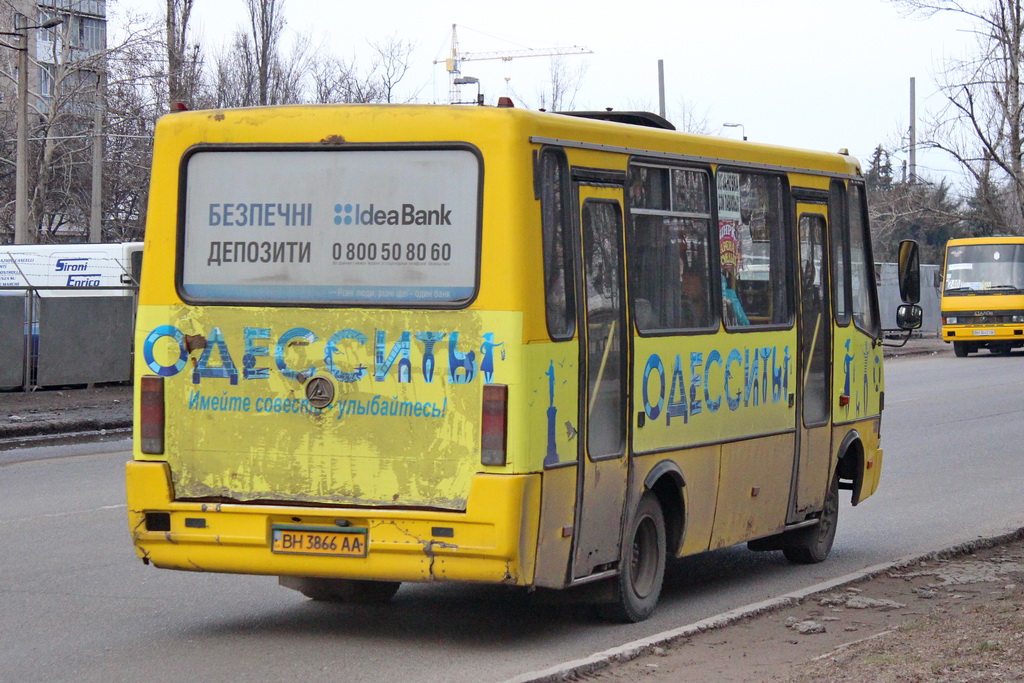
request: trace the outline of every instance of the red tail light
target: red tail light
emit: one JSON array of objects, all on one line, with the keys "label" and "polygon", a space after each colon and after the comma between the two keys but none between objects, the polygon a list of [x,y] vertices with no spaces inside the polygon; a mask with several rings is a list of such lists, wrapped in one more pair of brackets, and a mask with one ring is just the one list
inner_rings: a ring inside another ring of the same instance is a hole
[{"label": "red tail light", "polygon": [[145,454],[164,454],[165,413],[164,404],[164,378],[159,376],[145,376],[141,378],[140,393],[140,423],[141,451]]},{"label": "red tail light", "polygon": [[483,388],[481,455],[481,464],[492,466],[502,466],[506,464],[507,458],[506,450],[507,444],[507,405],[508,389],[507,385],[486,384]]}]

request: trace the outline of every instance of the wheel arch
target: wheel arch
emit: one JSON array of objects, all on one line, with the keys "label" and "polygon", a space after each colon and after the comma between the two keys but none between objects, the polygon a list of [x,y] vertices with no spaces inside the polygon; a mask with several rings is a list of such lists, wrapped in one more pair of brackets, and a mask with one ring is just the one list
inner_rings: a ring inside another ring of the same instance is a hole
[{"label": "wheel arch", "polygon": [[864,480],[864,447],[858,430],[852,428],[846,435],[837,450],[838,456],[837,471],[839,478],[839,488],[851,490],[851,505],[856,506],[860,501]]},{"label": "wheel arch", "polygon": [[644,479],[644,490],[653,492],[659,502],[666,525],[666,543],[668,552],[673,556],[678,555],[685,533],[685,478],[680,468],[674,461],[666,459],[659,462],[653,466]]}]

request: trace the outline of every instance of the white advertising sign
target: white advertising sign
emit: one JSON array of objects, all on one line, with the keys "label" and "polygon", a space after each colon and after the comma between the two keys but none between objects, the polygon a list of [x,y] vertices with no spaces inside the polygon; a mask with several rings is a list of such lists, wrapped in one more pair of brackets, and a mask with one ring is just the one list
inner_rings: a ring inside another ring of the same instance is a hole
[{"label": "white advertising sign", "polygon": [[277,301],[321,303],[412,304],[455,303],[471,298],[475,288],[479,212],[478,197],[480,174],[478,158],[471,151],[459,150],[311,150],[199,151],[187,159],[182,290],[189,297],[246,302]]}]

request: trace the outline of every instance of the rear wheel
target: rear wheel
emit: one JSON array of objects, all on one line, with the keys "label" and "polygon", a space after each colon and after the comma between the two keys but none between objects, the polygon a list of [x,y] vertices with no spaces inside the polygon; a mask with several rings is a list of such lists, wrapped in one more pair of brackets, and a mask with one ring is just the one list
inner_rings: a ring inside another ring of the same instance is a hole
[{"label": "rear wheel", "polygon": [[823,562],[830,553],[834,540],[837,528],[839,507],[838,475],[834,475],[824,502],[824,506],[819,523],[815,526],[795,531],[791,535],[787,533],[784,539],[783,552],[786,558],[791,562],[797,564],[811,564]]},{"label": "rear wheel", "polygon": [[652,614],[659,599],[665,571],[667,551],[664,516],[657,498],[649,491],[642,496],[623,541],[619,576],[615,579],[613,603],[599,606],[602,616],[610,620],[635,623],[646,619]]},{"label": "rear wheel", "polygon": [[279,578],[279,585],[296,590],[312,600],[330,602],[340,602],[358,604],[374,604],[387,602],[394,596],[401,584],[400,582],[302,577],[283,576]]},{"label": "rear wheel", "polygon": [[967,357],[969,352],[967,346],[965,342],[960,342],[954,341],[953,345],[955,356],[960,358]]}]

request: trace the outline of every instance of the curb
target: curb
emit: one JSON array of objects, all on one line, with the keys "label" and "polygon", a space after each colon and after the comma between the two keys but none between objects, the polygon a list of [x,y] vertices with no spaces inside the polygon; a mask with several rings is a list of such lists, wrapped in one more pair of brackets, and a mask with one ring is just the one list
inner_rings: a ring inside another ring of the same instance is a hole
[{"label": "curb", "polygon": [[48,436],[106,430],[124,429],[132,427],[132,418],[78,418],[30,421],[0,424],[0,439],[13,439],[38,436]]},{"label": "curb", "polygon": [[927,560],[943,559],[1024,539],[1024,527],[1006,533],[957,544],[941,550],[900,558],[893,561],[876,565],[765,601],[749,604],[691,624],[630,642],[581,659],[574,660],[542,670],[528,673],[506,680],[505,683],[552,683],[580,679],[615,663],[626,662],[651,653],[654,649],[694,635],[728,626],[747,618],[758,616],[800,603],[809,597],[832,590],[838,587],[868,580],[886,572],[903,568]]}]

